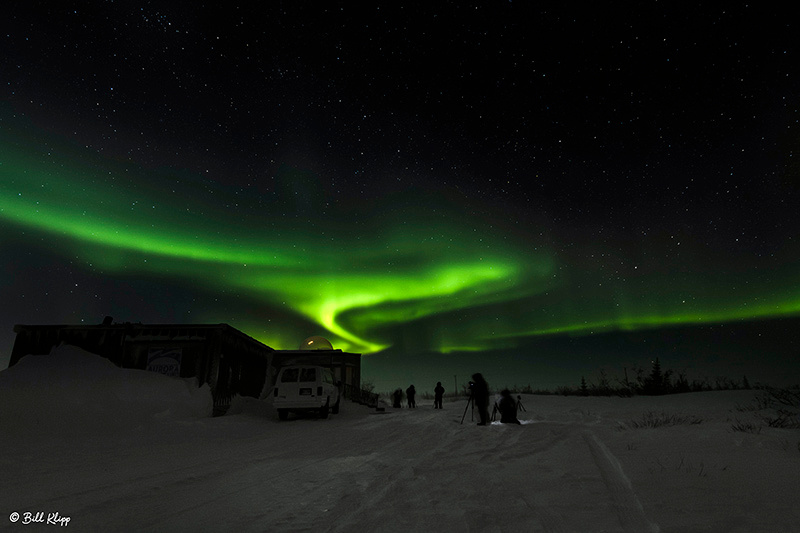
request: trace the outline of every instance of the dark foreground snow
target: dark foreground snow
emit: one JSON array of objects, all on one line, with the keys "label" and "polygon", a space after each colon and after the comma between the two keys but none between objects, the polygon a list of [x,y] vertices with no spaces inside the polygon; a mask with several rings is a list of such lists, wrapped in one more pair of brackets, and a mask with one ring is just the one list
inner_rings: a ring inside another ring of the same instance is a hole
[{"label": "dark foreground snow", "polygon": [[[468,411],[463,426],[460,422],[467,401],[448,402],[440,412],[427,405],[383,413],[345,402],[341,413],[326,420],[294,419],[281,423],[266,401],[240,401],[232,415],[209,419],[210,392],[188,382],[140,371],[118,369],[101,358],[64,346],[51,356],[30,356],[0,374],[0,531],[53,530],[45,521],[56,512],[72,531],[412,531],[675,532],[798,531],[800,518],[796,488],[800,473],[799,431],[764,427],[759,434],[731,430],[733,424],[756,422],[758,413],[740,409],[752,403],[756,391],[711,392],[659,397],[618,398],[523,396],[522,426],[476,427]],[[646,429],[618,429],[623,424],[647,414],[703,419],[701,423]],[[45,523],[22,524],[39,516]]]}]

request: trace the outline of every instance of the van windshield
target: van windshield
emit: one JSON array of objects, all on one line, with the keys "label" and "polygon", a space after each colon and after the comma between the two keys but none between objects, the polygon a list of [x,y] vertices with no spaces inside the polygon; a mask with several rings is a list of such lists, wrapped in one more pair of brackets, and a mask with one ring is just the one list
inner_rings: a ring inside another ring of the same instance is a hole
[{"label": "van windshield", "polygon": [[298,373],[299,369],[295,368],[288,368],[283,371],[281,378],[281,382],[285,383],[292,382],[298,382]]},{"label": "van windshield", "polygon": [[300,371],[300,377],[299,381],[304,382],[312,382],[316,381],[316,368],[301,368]]}]

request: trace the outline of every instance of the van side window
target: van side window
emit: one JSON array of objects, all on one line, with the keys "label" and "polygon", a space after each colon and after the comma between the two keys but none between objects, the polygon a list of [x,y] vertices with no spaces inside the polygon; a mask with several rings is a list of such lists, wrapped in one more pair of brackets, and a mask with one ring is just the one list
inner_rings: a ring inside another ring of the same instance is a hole
[{"label": "van side window", "polygon": [[316,381],[316,368],[301,368],[300,371],[300,377],[299,381],[304,382],[312,382]]},{"label": "van side window", "polygon": [[286,383],[297,382],[298,378],[298,370],[300,369],[294,368],[288,368],[284,370],[284,371],[281,377],[281,382]]},{"label": "van side window", "polygon": [[325,383],[334,384],[335,384],[333,374],[331,370],[330,369],[326,369],[322,372],[324,373],[324,377],[323,378]]}]

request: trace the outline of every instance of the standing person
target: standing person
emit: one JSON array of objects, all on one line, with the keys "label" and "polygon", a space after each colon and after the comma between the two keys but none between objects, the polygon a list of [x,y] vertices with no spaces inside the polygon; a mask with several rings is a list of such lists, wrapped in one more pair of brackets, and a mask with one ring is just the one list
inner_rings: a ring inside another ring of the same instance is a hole
[{"label": "standing person", "polygon": [[501,414],[501,423],[520,424],[522,423],[517,419],[517,404],[512,397],[510,392],[508,389],[504,389],[501,393],[501,399],[498,405],[498,409]]},{"label": "standing person", "polygon": [[415,402],[415,392],[416,394],[415,388],[413,384],[411,384],[406,390],[407,399],[409,408],[414,408],[416,407]]},{"label": "standing person", "polygon": [[401,403],[402,399],[402,390],[399,388],[394,391],[393,396],[393,408],[400,408],[402,407]]},{"label": "standing person", "polygon": [[474,404],[479,410],[480,419],[479,426],[483,426],[487,425],[489,418],[488,408],[489,402],[489,391],[488,384],[480,372],[472,375],[473,382],[472,389],[472,395]]},{"label": "standing person", "polygon": [[434,390],[435,395],[434,404],[434,409],[442,409],[442,405],[443,395],[445,391],[441,383],[442,382],[438,382]]}]

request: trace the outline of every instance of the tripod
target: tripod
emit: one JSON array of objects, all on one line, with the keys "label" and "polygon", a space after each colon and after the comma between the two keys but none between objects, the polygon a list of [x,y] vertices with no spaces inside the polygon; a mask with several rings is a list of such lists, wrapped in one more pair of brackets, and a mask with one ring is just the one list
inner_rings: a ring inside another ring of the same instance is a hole
[{"label": "tripod", "polygon": [[499,410],[498,404],[495,401],[491,417],[491,421],[494,422],[496,418],[496,415]]},{"label": "tripod", "polygon": [[521,401],[521,397],[519,394],[517,397],[517,405],[518,409],[523,411],[527,411],[523,405]]},{"label": "tripod", "polygon": [[471,421],[473,420],[474,410],[474,401],[472,392],[470,392],[470,395],[466,405],[465,408],[463,415],[462,416],[461,423],[462,425],[468,408],[469,408],[471,404],[473,408],[471,414]]}]

